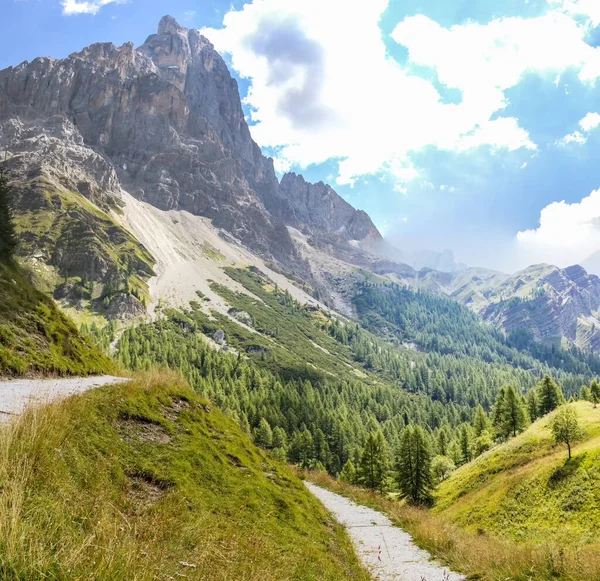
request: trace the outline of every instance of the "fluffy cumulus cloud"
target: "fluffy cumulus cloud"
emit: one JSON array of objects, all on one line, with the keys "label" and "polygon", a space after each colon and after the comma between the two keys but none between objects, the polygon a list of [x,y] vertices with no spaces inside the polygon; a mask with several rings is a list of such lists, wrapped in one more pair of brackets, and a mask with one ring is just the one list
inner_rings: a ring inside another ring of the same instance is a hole
[{"label": "fluffy cumulus cloud", "polygon": [[577,130],[567,135],[556,143],[559,145],[566,146],[573,143],[582,145],[586,143],[591,132],[600,126],[600,114],[594,112],[590,112],[578,123],[581,130]]},{"label": "fluffy cumulus cloud", "polygon": [[94,15],[98,13],[102,7],[110,4],[117,3],[115,4],[123,3],[124,0],[62,0],[61,4],[63,8],[63,14],[68,15],[90,14]]},{"label": "fluffy cumulus cloud", "polygon": [[596,190],[579,202],[570,204],[564,201],[551,203],[541,211],[539,225],[536,229],[519,232],[517,236],[517,241],[522,264],[537,262],[546,262],[563,266],[583,262],[600,249],[600,190]]},{"label": "fluffy cumulus cloud", "polygon": [[[600,51],[585,43],[586,33],[599,16],[595,0],[549,0],[547,14],[536,18],[502,18],[484,25],[473,22],[445,28],[424,15],[410,16],[396,25],[391,38],[408,50],[409,61],[403,66],[387,53],[379,23],[390,0],[348,3],[344,0],[255,0],[226,14],[221,28],[203,30],[220,51],[228,53],[237,72],[251,81],[246,101],[251,111],[252,133],[260,145],[275,149],[277,169],[283,170],[295,164],[302,167],[332,159],[339,159],[338,183],[352,183],[359,176],[385,171],[402,183],[422,174],[412,163],[413,154],[431,146],[444,150],[467,152],[484,146],[496,150],[537,149],[523,126],[513,117],[501,115],[508,104],[505,91],[519,83],[527,73],[547,74],[552,81],[563,71],[575,68],[582,83],[593,83],[600,75]],[[461,93],[459,103],[446,103],[428,75],[416,74],[430,68],[440,83]]]}]

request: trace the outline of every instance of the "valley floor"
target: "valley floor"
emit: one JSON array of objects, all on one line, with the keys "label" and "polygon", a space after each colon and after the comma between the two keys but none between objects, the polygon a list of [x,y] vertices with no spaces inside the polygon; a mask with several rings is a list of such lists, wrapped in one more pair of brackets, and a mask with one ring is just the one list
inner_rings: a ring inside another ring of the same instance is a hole
[{"label": "valley floor", "polygon": [[306,486],[324,505],[347,530],[362,562],[371,572],[375,578],[381,581],[461,581],[463,577],[431,561],[429,553],[417,547],[408,533],[393,525],[388,517],[370,508],[359,505],[346,498],[306,481]]}]

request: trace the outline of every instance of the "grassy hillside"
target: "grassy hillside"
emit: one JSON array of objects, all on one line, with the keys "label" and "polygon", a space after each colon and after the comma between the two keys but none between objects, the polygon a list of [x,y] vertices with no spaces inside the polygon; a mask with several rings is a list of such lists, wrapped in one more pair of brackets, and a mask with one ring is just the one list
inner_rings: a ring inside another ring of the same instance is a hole
[{"label": "grassy hillside", "polygon": [[[111,302],[116,304],[126,296],[132,309],[143,312],[142,303],[149,299],[147,281],[153,275],[154,259],[139,241],[113,219],[109,213],[110,205],[102,209],[79,193],[62,189],[43,178],[39,178],[17,190],[20,194],[15,203],[15,224],[19,239],[18,253],[36,281],[38,287],[82,308],[85,307],[100,313],[111,312]],[[39,260],[28,260],[35,255]]]},{"label": "grassy hillside", "polygon": [[536,422],[524,433],[458,469],[437,491],[435,511],[456,523],[472,530],[517,541],[538,544],[553,540],[562,544],[582,544],[600,541],[600,408],[595,409],[589,401],[570,404],[576,409],[586,437],[574,447],[572,460],[567,461],[566,446],[554,446],[548,426],[551,415]]},{"label": "grassy hillside", "polygon": [[0,431],[0,480],[3,490],[0,500],[0,578],[7,580],[61,579],[144,580],[183,578],[217,581],[353,580],[366,580],[370,578],[359,566],[346,536],[289,470],[258,449],[234,422],[199,397],[175,375],[155,374],[115,388],[104,388],[29,413],[15,424]]},{"label": "grassy hillside", "polygon": [[0,375],[20,375],[28,373],[47,373],[83,375],[111,371],[114,366],[98,349],[80,335],[72,323],[56,307],[52,300],[34,288],[16,265],[0,261]]}]

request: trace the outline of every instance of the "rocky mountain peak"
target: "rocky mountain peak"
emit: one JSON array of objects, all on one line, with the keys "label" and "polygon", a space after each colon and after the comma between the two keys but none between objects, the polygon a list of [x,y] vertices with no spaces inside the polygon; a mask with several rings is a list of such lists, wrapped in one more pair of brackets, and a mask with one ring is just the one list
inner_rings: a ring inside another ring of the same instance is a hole
[{"label": "rocky mountain peak", "polygon": [[316,237],[334,238],[345,241],[357,241],[369,244],[376,243],[382,240],[381,235],[368,215],[363,211],[355,209],[330,186],[322,182],[312,183],[306,181],[302,175],[291,172],[282,177],[279,190],[279,200],[272,204],[273,208],[287,223]]},{"label": "rocky mountain peak", "polygon": [[160,20],[157,33],[160,35],[169,35],[174,34],[187,33],[187,29],[180,25],[176,19],[169,15],[166,15]]}]

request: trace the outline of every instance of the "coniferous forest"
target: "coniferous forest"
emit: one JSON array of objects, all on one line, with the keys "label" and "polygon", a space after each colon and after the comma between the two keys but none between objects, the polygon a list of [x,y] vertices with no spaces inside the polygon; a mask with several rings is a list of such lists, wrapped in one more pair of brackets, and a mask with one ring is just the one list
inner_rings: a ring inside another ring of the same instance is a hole
[{"label": "coniferous forest", "polygon": [[[393,485],[393,475],[407,472],[394,466],[411,465],[411,454],[423,459],[425,481],[395,483],[414,501],[427,502],[429,490],[459,465],[464,464],[491,447],[520,433],[531,421],[557,407],[564,397],[578,397],[581,386],[590,382],[600,368],[600,359],[572,348],[519,345],[479,321],[470,311],[449,299],[388,284],[357,283],[354,301],[359,323],[338,317],[314,307],[302,306],[287,293],[276,288],[258,269],[228,269],[228,274],[252,294],[237,293],[215,284],[214,289],[232,306],[229,317],[194,303],[185,310],[164,309],[156,322],[125,330],[118,344],[118,360],[133,371],[166,366],[181,371],[195,389],[214,402],[255,436],[255,441],[280,458],[307,468],[320,468],[375,489]],[[556,394],[553,402],[547,402],[544,389],[550,385]],[[216,349],[205,338],[220,340],[227,347]]]}]

